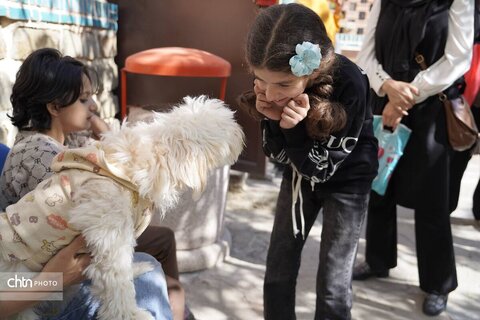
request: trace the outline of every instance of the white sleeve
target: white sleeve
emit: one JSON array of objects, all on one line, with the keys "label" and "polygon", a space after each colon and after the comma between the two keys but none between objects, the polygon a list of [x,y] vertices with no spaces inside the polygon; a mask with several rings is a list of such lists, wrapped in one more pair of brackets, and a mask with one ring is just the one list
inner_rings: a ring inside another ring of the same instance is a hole
[{"label": "white sleeve", "polygon": [[365,32],[365,34],[361,49],[357,57],[356,63],[367,73],[371,88],[375,91],[378,96],[384,96],[385,92],[380,89],[385,80],[392,78],[383,69],[382,65],[377,60],[375,52],[375,33],[381,7],[381,0],[375,0],[369,15]]},{"label": "white sleeve", "polygon": [[419,89],[419,96],[415,97],[416,103],[422,102],[427,98],[440,92],[447,88],[456,80],[468,71],[471,63],[474,33],[474,0],[454,0],[449,10],[448,29],[448,34],[444,54],[441,58],[428,68],[418,73],[414,80],[410,83]]}]

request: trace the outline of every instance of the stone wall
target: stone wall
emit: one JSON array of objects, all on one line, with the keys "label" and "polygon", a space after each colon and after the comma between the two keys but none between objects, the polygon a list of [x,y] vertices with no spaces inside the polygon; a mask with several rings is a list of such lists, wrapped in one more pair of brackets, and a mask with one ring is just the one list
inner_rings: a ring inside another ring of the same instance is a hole
[{"label": "stone wall", "polygon": [[100,85],[98,94],[94,97],[99,105],[101,116],[111,123],[117,123],[114,117],[118,109],[118,99],[112,92],[118,85],[118,70],[114,60],[117,53],[117,6],[104,0],[36,0],[12,1],[7,0],[0,2],[0,142],[12,145],[16,131],[7,116],[11,110],[10,97],[16,74],[22,62],[29,54],[37,49],[47,47],[56,48],[66,55],[72,56],[92,67],[98,75]]}]

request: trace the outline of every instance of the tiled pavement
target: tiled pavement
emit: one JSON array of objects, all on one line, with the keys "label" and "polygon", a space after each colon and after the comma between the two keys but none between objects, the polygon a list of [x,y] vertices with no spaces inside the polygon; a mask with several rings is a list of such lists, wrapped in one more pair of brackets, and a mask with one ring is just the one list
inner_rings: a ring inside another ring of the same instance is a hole
[{"label": "tiled pavement", "polygon": [[[398,266],[391,271],[389,278],[379,280],[355,281],[353,285],[354,293],[353,319],[363,320],[418,319],[439,319],[476,320],[480,319],[480,226],[475,224],[470,210],[472,194],[480,174],[480,157],[474,157],[470,163],[462,183],[461,197],[458,209],[452,215],[452,223],[456,256],[459,287],[450,294],[447,311],[436,317],[425,317],[421,311],[424,296],[418,287],[418,277],[416,263],[413,215],[411,210],[401,208],[398,219],[398,257]],[[266,255],[271,227],[273,222],[273,210],[280,180],[276,177],[271,181],[247,180],[245,190],[228,193],[226,227],[231,236],[230,256],[216,267],[203,271],[181,275],[187,294],[188,303],[198,320],[211,320],[236,319],[249,320],[262,319],[263,306],[262,299],[262,289]],[[313,319],[315,299],[315,280],[322,219],[318,219],[304,248],[302,264],[297,286],[297,319],[304,320]],[[358,252],[363,256],[365,242],[363,234]]]}]

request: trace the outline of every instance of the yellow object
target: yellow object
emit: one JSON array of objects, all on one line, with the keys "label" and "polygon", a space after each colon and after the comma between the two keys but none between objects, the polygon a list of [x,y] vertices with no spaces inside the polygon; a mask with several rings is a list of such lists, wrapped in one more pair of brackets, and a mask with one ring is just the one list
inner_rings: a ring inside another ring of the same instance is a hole
[{"label": "yellow object", "polygon": [[329,5],[330,1],[326,0],[296,0],[296,2],[306,6],[311,9],[319,15],[325,26],[327,33],[329,37],[334,44],[336,34],[339,30],[339,25],[338,23],[340,16],[331,11]]}]

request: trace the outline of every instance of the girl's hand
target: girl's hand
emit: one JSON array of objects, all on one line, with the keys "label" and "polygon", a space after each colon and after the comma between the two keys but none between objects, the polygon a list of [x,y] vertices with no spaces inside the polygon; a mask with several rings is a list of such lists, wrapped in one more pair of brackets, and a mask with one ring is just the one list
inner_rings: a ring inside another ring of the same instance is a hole
[{"label": "girl's hand", "polygon": [[254,91],[256,95],[256,110],[262,114],[266,117],[272,120],[277,120],[277,121],[281,119],[282,109],[267,101],[264,91],[260,89],[259,85],[258,84],[258,80],[254,80]]},{"label": "girl's hand", "polygon": [[396,81],[391,79],[387,79],[383,84],[381,88],[387,95],[390,102],[391,102],[396,106],[405,111],[411,109],[415,103],[415,95],[418,96],[419,92],[417,88],[409,83],[401,81]]},{"label": "girl's hand", "polygon": [[84,280],[83,271],[90,263],[90,255],[87,250],[85,241],[82,236],[78,236],[66,247],[61,250],[49,260],[42,270],[42,272],[63,272],[63,283],[64,287],[79,283]]},{"label": "girl's hand", "polygon": [[291,100],[283,109],[283,113],[281,114],[280,127],[284,129],[290,129],[296,126],[300,122],[305,119],[310,108],[309,99],[308,94],[303,93]]},{"label": "girl's hand", "polygon": [[383,126],[390,127],[394,130],[395,130],[398,125],[401,121],[403,116],[403,114],[392,102],[388,102],[385,107],[383,111],[382,116]]}]

